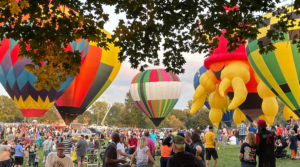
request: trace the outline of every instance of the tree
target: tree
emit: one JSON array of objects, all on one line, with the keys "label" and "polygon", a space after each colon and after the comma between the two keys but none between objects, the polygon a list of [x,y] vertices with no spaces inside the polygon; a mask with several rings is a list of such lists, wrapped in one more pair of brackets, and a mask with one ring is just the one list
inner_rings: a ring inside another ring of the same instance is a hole
[{"label": "tree", "polygon": [[57,114],[59,112],[57,111],[55,106],[52,106],[45,114],[45,115],[41,117],[37,117],[31,118],[29,120],[30,123],[35,119],[40,123],[50,124],[55,123],[59,121],[59,118]]},{"label": "tree", "polygon": [[[100,124],[104,117],[108,109],[108,103],[101,101],[97,101],[90,107],[89,111],[91,112],[91,119],[92,123],[96,123],[97,125]],[[104,124],[107,124],[107,121],[105,120]]]},{"label": "tree", "polygon": [[81,115],[76,118],[78,120],[78,124],[79,123],[90,124],[88,125],[92,124],[91,115],[93,114],[89,111],[84,112],[82,115]]},{"label": "tree", "polygon": [[124,126],[136,127],[141,128],[152,128],[156,127],[154,125],[148,117],[144,115],[144,114],[135,104],[133,100],[129,91],[126,94],[125,103],[125,107],[120,113],[120,123]]},{"label": "tree", "polygon": [[22,122],[24,118],[21,113],[19,109],[12,99],[6,96],[2,95],[0,97],[0,120],[3,122]]},{"label": "tree", "polygon": [[25,66],[28,71],[38,76],[35,86],[38,90],[44,89],[59,88],[61,82],[65,82],[68,76],[76,76],[79,72],[79,68],[81,65],[81,53],[78,51],[71,51],[67,49],[67,44],[82,38],[90,41],[94,41],[101,48],[108,49],[107,45],[110,41],[107,37],[103,30],[104,23],[108,20],[108,15],[103,12],[102,4],[97,0],[88,0],[84,2],[77,0],[68,0],[64,1],[58,0],[44,0],[23,0],[18,2],[17,0],[5,0],[0,2],[0,38],[2,42],[4,37],[18,41],[20,49],[18,57],[21,58],[26,57],[31,59],[33,63]]},{"label": "tree", "polygon": [[[217,39],[211,40],[217,35],[221,35],[221,30],[226,29],[225,37],[229,40],[229,51],[233,51],[248,38],[255,39],[259,33],[258,28],[262,26],[267,26],[264,22],[264,18],[256,13],[266,13],[274,11],[279,0],[226,1],[214,0],[178,0],[174,1],[166,0],[146,1],[136,0],[132,1],[114,0],[88,0],[84,2],[80,0],[69,0],[63,1],[53,0],[49,6],[49,0],[28,0],[23,0],[18,3],[13,0],[5,0],[0,2],[0,22],[2,26],[0,30],[0,40],[5,36],[19,41],[20,48],[19,57],[26,57],[31,58],[34,64],[24,67],[39,76],[36,84],[38,89],[54,86],[59,88],[59,83],[65,80],[68,75],[74,76],[79,72],[80,52],[63,51],[68,43],[79,38],[95,41],[98,45],[107,49],[107,44],[113,41],[115,45],[122,49],[119,53],[119,60],[124,61],[127,57],[133,68],[145,69],[149,64],[160,65],[158,51],[163,50],[164,57],[162,62],[167,71],[171,70],[176,74],[184,72],[183,66],[186,62],[182,54],[186,52],[199,53],[208,53],[208,49],[217,47]],[[272,13],[281,20],[269,30],[267,35],[273,41],[284,38],[284,34],[291,29],[299,24],[292,15],[285,15],[288,10],[283,7]],[[102,31],[104,24],[109,20],[109,15],[104,13],[103,5],[115,5],[115,14],[125,13],[127,20],[119,20],[119,25],[115,28],[113,38],[108,38]],[[260,52],[264,53],[275,49],[272,42],[264,49],[260,41]],[[231,7],[239,5],[239,9],[226,11],[224,7]],[[299,9],[300,1],[294,1],[294,10]],[[44,68],[40,62],[46,62]],[[300,41],[293,40],[300,46]],[[68,10],[65,6],[75,10]],[[31,49],[26,49],[28,44]],[[294,39],[299,38],[295,35]],[[277,32],[280,28],[281,32]]]},{"label": "tree", "polygon": [[117,126],[119,121],[120,121],[120,117],[119,117],[121,110],[125,108],[124,104],[116,102],[115,102],[111,108],[108,115],[107,116],[106,121],[107,119],[107,124],[110,126]]}]

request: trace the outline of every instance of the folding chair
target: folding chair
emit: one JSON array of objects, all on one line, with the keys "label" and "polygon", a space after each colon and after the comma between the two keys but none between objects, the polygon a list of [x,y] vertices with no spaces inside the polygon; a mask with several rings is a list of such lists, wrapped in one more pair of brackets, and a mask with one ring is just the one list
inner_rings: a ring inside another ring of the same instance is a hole
[{"label": "folding chair", "polygon": [[87,166],[98,166],[98,160],[97,155],[93,154],[89,154],[87,157]]}]

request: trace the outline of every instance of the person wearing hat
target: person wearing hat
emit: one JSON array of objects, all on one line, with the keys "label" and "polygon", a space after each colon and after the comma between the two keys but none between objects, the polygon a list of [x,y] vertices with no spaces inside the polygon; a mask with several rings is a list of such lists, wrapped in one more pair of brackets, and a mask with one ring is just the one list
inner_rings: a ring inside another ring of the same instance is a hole
[{"label": "person wearing hat", "polygon": [[84,167],[85,160],[85,156],[87,152],[88,144],[87,146],[87,142],[88,141],[84,140],[84,136],[82,134],[80,137],[79,135],[79,140],[76,147],[76,153],[77,157],[78,167],[82,167],[80,166]]},{"label": "person wearing hat", "polygon": [[71,135],[68,134],[66,139],[63,140],[63,142],[65,145],[65,147],[64,154],[70,157],[71,157],[71,149],[73,144],[71,140],[72,139]]},{"label": "person wearing hat", "polygon": [[167,167],[178,167],[182,166],[195,167],[205,167],[205,165],[204,161],[199,160],[191,153],[185,151],[185,140],[182,136],[178,135],[177,134],[171,142],[172,144],[172,149],[174,150],[175,154],[169,158],[167,165]]},{"label": "person wearing hat", "polygon": [[43,144],[44,146],[44,154],[43,163],[45,163],[46,158],[50,152],[52,147],[54,143],[52,140],[52,136],[49,136],[47,141],[46,139]]},{"label": "person wearing hat", "polygon": [[23,164],[23,158],[25,154],[23,150],[23,147],[21,145],[21,140],[18,140],[18,142],[15,148],[15,167],[21,167]]},{"label": "person wearing hat", "polygon": [[65,167],[74,167],[74,165],[71,158],[70,157],[65,155],[64,152],[65,148],[65,144],[63,143],[57,143],[56,146],[56,153],[54,152],[49,154],[46,161],[45,167],[52,167],[56,166]]},{"label": "person wearing hat", "polygon": [[[187,152],[194,153],[192,146],[185,141],[185,151]],[[180,136],[184,138],[184,134],[182,133],[178,133],[177,136]],[[174,149],[171,150],[171,155],[174,155],[176,153],[172,150]]]},{"label": "person wearing hat", "polygon": [[265,121],[261,119],[257,121],[258,128],[258,132],[256,136],[256,143],[259,147],[260,152],[259,161],[259,167],[263,167],[267,166],[270,167],[274,167],[276,166],[276,162],[274,150],[275,144],[275,137],[272,132],[268,131],[266,128],[267,126],[266,121]]},{"label": "person wearing hat", "polygon": [[214,161],[214,167],[216,166],[217,162],[218,156],[217,152],[215,148],[216,142],[216,137],[214,133],[213,132],[213,127],[211,126],[208,127],[209,131],[205,134],[204,138],[204,142],[206,147],[206,165],[207,167],[209,166],[209,162],[211,158],[211,156],[213,157]]}]

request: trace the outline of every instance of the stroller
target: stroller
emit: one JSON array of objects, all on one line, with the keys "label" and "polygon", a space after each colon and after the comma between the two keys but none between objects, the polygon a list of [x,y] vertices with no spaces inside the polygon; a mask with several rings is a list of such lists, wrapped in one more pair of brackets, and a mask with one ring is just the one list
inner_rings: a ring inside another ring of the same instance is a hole
[{"label": "stroller", "polygon": [[288,158],[292,158],[291,157],[290,155],[287,155],[287,150],[284,149],[288,146],[288,145],[286,141],[288,138],[289,137],[282,137],[281,140],[282,142],[282,146],[278,147],[275,148],[275,157],[278,158],[286,158],[284,159]]}]

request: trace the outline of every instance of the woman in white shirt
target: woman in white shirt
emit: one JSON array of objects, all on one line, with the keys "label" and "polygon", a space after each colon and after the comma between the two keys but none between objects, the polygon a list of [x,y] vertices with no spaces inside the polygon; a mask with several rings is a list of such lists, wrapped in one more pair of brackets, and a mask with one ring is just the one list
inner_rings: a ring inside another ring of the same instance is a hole
[{"label": "woman in white shirt", "polygon": [[157,163],[154,160],[149,151],[147,140],[148,139],[144,136],[143,136],[140,141],[140,145],[137,148],[137,149],[133,155],[133,158],[137,153],[137,160],[136,167],[147,167],[148,165],[148,158],[150,158],[150,160],[151,160],[153,164],[155,164],[156,167],[159,167]]}]

